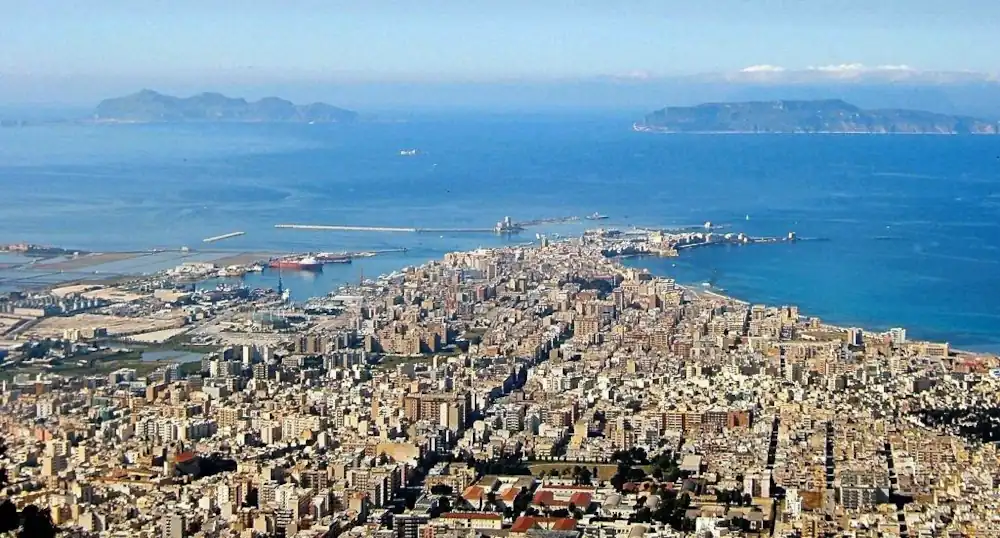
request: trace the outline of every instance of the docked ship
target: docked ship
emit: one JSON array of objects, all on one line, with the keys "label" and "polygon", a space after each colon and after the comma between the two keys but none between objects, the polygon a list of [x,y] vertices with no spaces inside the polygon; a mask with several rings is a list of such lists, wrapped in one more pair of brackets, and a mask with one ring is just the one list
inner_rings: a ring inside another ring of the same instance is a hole
[{"label": "docked ship", "polygon": [[285,258],[278,258],[270,260],[268,265],[270,268],[305,271],[322,271],[322,263],[312,257],[287,257]]}]

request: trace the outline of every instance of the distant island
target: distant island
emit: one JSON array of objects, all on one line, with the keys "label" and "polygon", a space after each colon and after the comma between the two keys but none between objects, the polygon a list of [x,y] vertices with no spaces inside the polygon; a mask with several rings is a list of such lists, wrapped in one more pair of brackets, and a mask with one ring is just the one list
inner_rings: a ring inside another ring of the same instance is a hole
[{"label": "distant island", "polygon": [[881,134],[998,134],[998,123],[970,117],[941,114],[923,111],[895,109],[865,110],[841,100],[783,100],[762,102],[708,103],[690,107],[669,107],[647,114],[643,121],[633,124],[636,131],[678,133],[858,133]]},{"label": "distant island", "polygon": [[160,122],[280,122],[313,123],[340,123],[356,121],[358,114],[354,112],[323,103],[300,105],[275,97],[266,97],[257,101],[248,101],[242,98],[231,98],[218,93],[203,93],[185,98],[166,95],[147,89],[127,96],[103,100],[97,107],[92,119],[99,122],[147,123]]}]

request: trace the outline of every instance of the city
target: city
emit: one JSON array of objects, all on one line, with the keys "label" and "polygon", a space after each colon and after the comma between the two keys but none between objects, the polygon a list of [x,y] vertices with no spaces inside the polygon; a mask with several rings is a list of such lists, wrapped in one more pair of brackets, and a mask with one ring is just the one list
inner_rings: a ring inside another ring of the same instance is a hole
[{"label": "city", "polygon": [[997,356],[956,351],[943,343],[910,340],[902,327],[883,333],[830,325],[787,306],[750,304],[622,266],[613,253],[676,254],[677,246],[708,240],[699,232],[634,237],[594,230],[577,238],[448,254],[442,259],[348,286],[325,297],[323,313],[290,304],[276,291],[230,287],[192,292],[177,269],[105,285],[55,288],[51,293],[15,294],[0,303],[3,431],[11,501],[50,508],[53,521],[66,536],[153,537],[351,536],[389,538],[723,536],[990,536],[1000,524],[998,399]]}]

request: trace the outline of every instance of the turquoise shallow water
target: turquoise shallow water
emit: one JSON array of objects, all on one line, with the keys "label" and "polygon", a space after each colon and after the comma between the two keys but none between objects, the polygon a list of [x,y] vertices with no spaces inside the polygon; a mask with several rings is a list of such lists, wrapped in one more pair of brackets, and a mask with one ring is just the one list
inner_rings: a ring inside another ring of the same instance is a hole
[{"label": "turquoise shallow water", "polygon": [[[326,268],[319,276],[285,274],[285,282],[297,299],[326,292],[341,283],[419,263],[454,250],[533,240],[535,232],[578,234],[583,225],[548,226],[508,240],[487,234],[405,234],[274,230],[276,223],[352,224],[435,227],[489,226],[507,214],[517,220],[601,212],[612,217],[605,225],[689,225],[711,220],[757,235],[785,234],[830,238],[825,242],[693,250],[676,259],[641,259],[628,261],[688,283],[711,280],[731,294],[753,301],[795,304],[832,322],[876,327],[905,326],[913,336],[946,340],[967,348],[1000,350],[1000,137],[817,135],[813,136],[655,135],[630,132],[631,116],[522,116],[499,117],[441,116],[400,123],[375,123],[344,126],[292,125],[70,126],[0,129],[0,188],[4,192],[0,223],[0,242],[25,241],[94,250],[200,246],[202,238],[241,229],[247,235],[214,244],[213,248],[240,250],[333,251],[407,247],[409,251]],[[274,285],[276,274],[251,276],[251,285]],[[417,156],[401,157],[400,149],[418,148]]]}]

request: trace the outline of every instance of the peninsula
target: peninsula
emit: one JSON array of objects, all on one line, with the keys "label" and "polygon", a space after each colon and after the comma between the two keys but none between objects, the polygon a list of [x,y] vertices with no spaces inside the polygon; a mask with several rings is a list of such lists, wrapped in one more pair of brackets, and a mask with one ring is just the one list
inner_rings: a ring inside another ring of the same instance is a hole
[{"label": "peninsula", "polygon": [[763,102],[707,103],[689,107],[669,107],[649,113],[641,122],[633,124],[636,131],[676,133],[850,133],[873,134],[998,134],[998,123],[976,118],[914,110],[894,109],[866,110],[838,99],[824,100],[787,100]]},{"label": "peninsula", "polygon": [[67,536],[143,536],[224,538],[265,535],[251,528],[289,537],[580,538],[627,535],[634,538],[852,536],[914,537],[988,535],[996,526],[1000,391],[999,358],[953,350],[947,343],[912,340],[902,326],[883,331],[834,326],[791,305],[753,304],[685,286],[608,258],[606,252],[635,239],[604,233],[533,245],[447,253],[441,259],[349,285],[306,304],[289,303],[281,291],[228,285],[191,288],[191,273],[212,266],[202,261],[118,282],[90,283],[0,297],[0,408],[7,454],[0,466],[23,485],[3,492],[12,505],[41,504]]},{"label": "peninsula", "polygon": [[133,94],[102,101],[94,111],[93,120],[100,122],[146,123],[196,122],[258,122],[339,123],[355,121],[359,115],[355,112],[323,103],[314,103],[306,105],[297,105],[289,101],[275,97],[266,97],[257,101],[248,101],[242,98],[231,98],[218,93],[202,93],[186,98],[171,96],[146,89]]}]

